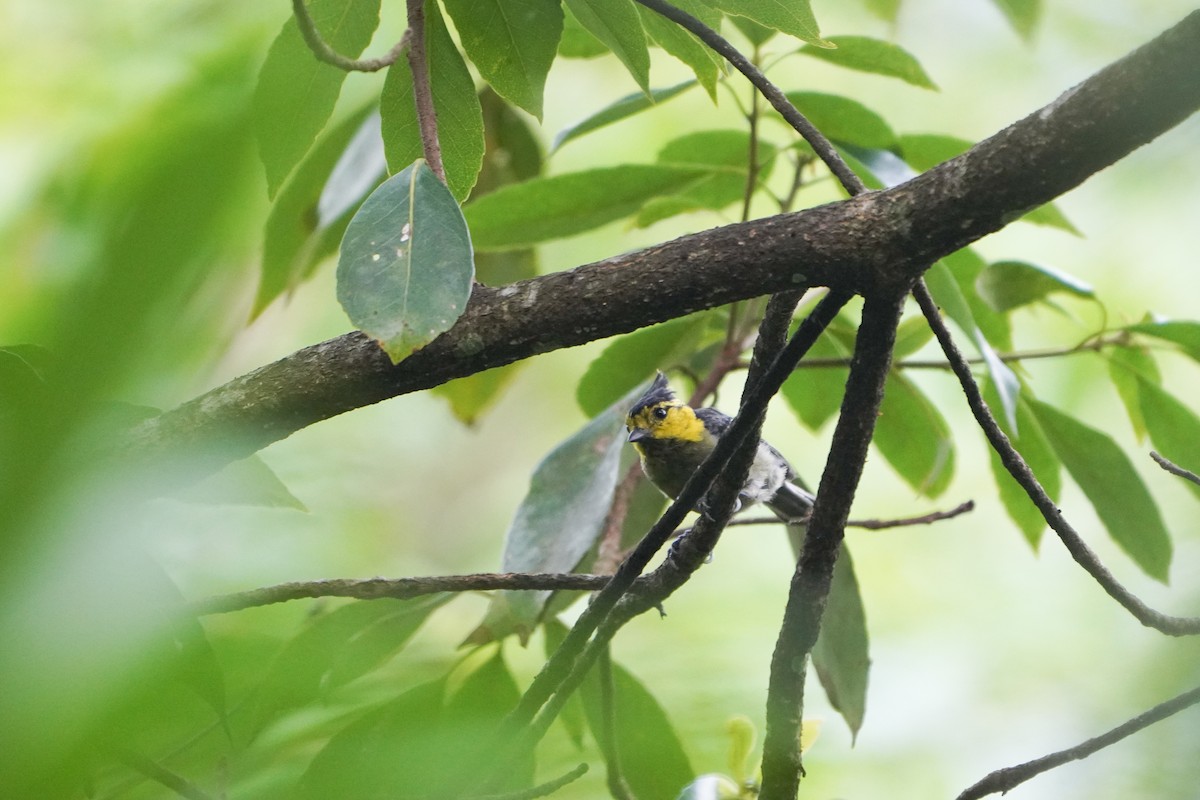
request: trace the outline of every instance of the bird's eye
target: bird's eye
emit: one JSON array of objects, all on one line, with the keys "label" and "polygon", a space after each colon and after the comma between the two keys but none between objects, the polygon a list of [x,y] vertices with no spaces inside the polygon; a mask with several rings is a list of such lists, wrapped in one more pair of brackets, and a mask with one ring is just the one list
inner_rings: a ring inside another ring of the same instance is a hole
[{"label": "bird's eye", "polygon": [[663,407],[656,407],[652,412],[654,417],[659,420],[664,420],[668,416],[668,412],[667,408]]}]

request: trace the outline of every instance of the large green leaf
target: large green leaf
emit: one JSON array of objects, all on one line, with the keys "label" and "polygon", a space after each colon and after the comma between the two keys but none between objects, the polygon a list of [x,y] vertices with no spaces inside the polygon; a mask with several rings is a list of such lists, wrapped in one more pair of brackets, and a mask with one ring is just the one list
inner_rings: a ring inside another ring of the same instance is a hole
[{"label": "large green leaf", "polygon": [[857,101],[843,96],[816,92],[788,92],[787,97],[822,133],[835,142],[892,151],[898,147],[898,139],[884,118]]},{"label": "large green leaf", "polygon": [[[622,774],[633,796],[641,800],[675,800],[679,793],[695,776],[678,735],[661,706],[650,692],[627,670],[616,664],[612,664],[613,725]],[[595,738],[608,750],[613,744],[608,741],[609,730],[605,722],[599,671],[593,668],[580,688],[588,724]]]},{"label": "large green leaf", "polygon": [[551,146],[553,152],[572,140],[591,132],[627,118],[654,107],[697,85],[695,81],[689,80],[675,85],[626,95],[575,124],[563,129],[555,136]]},{"label": "large green leaf", "polygon": [[432,611],[450,599],[451,595],[432,595],[410,600],[383,599],[351,602],[315,619],[281,651],[269,668],[255,696],[253,730],[257,731],[283,713],[310,704],[322,694],[374,669],[403,647]]},{"label": "large green leaf", "polygon": [[[256,316],[280,295],[294,288],[322,258],[335,252],[348,219],[344,212],[354,208],[382,178],[386,165],[376,161],[377,170],[363,158],[371,147],[379,148],[379,120],[372,103],[359,109],[323,132],[313,147],[289,178],[277,196],[265,224],[261,276],[252,314]],[[351,198],[352,183],[348,166],[345,179],[339,182],[324,205],[322,201],[336,166],[355,162],[357,178],[371,181],[356,198]],[[343,213],[334,213],[337,206],[345,206]]]},{"label": "large green leaf", "polygon": [[632,0],[565,0],[566,4],[583,27],[613,52],[626,67],[640,88],[645,92],[649,92],[649,79],[650,61],[645,32],[638,13]]},{"label": "large green leaf", "polygon": [[602,168],[536,179],[499,189],[471,203],[464,209],[475,247],[480,250],[521,247],[584,232],[635,213],[650,197],[674,192],[705,174],[706,170],[694,167],[631,164],[618,167]]},{"label": "large green leaf", "polygon": [[615,339],[589,366],[576,388],[576,401],[587,416],[597,415],[642,382],[657,369],[669,366],[672,360],[685,358],[691,351],[710,317],[706,312],[701,312],[642,329]]},{"label": "large green leaf", "polygon": [[791,0],[787,3],[776,0],[704,0],[709,4],[731,15],[746,17],[762,25],[819,46],[831,46],[820,36],[818,24],[813,14],[809,0]]},{"label": "large green leaf", "polygon": [[820,634],[812,652],[813,666],[832,706],[843,717],[850,729],[852,737],[856,736],[864,721],[870,660],[868,634],[863,605],[848,546],[844,544],[835,566],[826,608],[822,617]]},{"label": "large green leaf", "polygon": [[467,425],[474,425],[482,414],[493,404],[526,362],[522,361],[456,379],[435,387],[432,392],[448,400],[452,411],[456,418]]},{"label": "large green leaf", "polygon": [[547,74],[556,54],[563,27],[563,14],[560,0],[445,0],[446,9],[458,31],[463,48],[482,76],[496,92],[541,120],[544,87]]},{"label": "large green leaf", "polygon": [[[1200,474],[1200,417],[1185,404],[1152,381],[1138,374],[1137,379],[1139,399],[1147,430],[1156,449],[1161,455],[1184,469]],[[1200,487],[1189,481],[1182,482],[1194,492],[1200,495]]]},{"label": "large green leaf", "polygon": [[[317,60],[304,41],[294,17],[290,17],[272,45],[260,72],[254,100],[254,121],[261,159],[265,167],[269,194],[274,197],[288,175],[309,149],[331,115],[347,73]],[[348,57],[357,57],[370,41],[379,21],[380,0],[311,0],[307,6],[319,32],[334,50]]]},{"label": "large green leaf", "polygon": [[[800,367],[791,374],[784,383],[781,391],[788,405],[804,425],[815,431],[831,418],[840,408],[848,373],[848,367],[807,367],[802,360]],[[810,350],[806,360],[827,359],[848,359],[850,350],[841,342],[828,335],[817,340]]]},{"label": "large green leaf", "polygon": [[394,362],[398,362],[451,327],[466,306],[473,280],[471,240],[459,208],[452,195],[423,162],[419,160],[381,185],[364,203],[350,223],[342,243],[338,269],[338,299],[353,323],[379,342]]},{"label": "large green leaf", "polygon": [[1088,285],[1071,276],[1048,267],[1027,262],[1006,260],[991,263],[976,277],[975,286],[980,296],[994,311],[1005,312],[1046,299],[1050,294],[1063,293],[1086,299],[1095,299],[1094,290]]},{"label": "large green leaf", "polygon": [[[501,567],[503,572],[543,572],[560,573],[572,571],[592,548],[603,529],[618,478],[618,468],[625,440],[622,434],[625,412],[636,396],[632,391],[550,452],[536,468],[531,478],[529,490],[518,509],[506,535]],[[552,593],[548,591],[510,591],[495,595],[482,624],[470,640],[481,641],[489,637],[499,638],[515,632],[525,640],[540,620],[547,601]]]},{"label": "large green leaf", "polygon": [[216,505],[246,505],[285,508],[307,511],[305,505],[295,497],[267,464],[257,454],[229,464],[218,472],[209,476],[202,481],[175,494],[178,499],[193,502]]},{"label": "large green leaf", "polygon": [[827,39],[836,47],[832,48],[806,45],[799,52],[849,69],[897,78],[918,87],[932,89],[937,87],[914,56],[900,46],[890,42],[863,36],[834,36]]},{"label": "large green leaf", "polygon": [[955,462],[955,452],[952,435],[948,425],[936,407],[914,384],[901,374],[894,372],[888,378],[873,441],[888,462],[909,485],[923,496],[936,497],[946,489],[953,475]]},{"label": "large green leaf", "polygon": [[[1023,396],[1019,396],[1016,408],[1017,434],[1002,415],[996,415],[997,421],[1013,446],[1020,454],[1051,500],[1057,501],[1061,492],[1061,464]],[[1001,501],[1007,513],[1031,545],[1037,549],[1046,526],[1045,519],[1024,490],[1005,468],[994,450],[989,447],[990,463]],[[994,407],[999,403],[992,381],[984,383],[984,397],[989,406]]]},{"label": "large green leaf", "polygon": [[[436,113],[438,136],[447,183],[455,198],[461,202],[470,194],[481,169],[485,148],[482,110],[472,77],[449,33],[435,3],[427,3],[425,19],[426,46],[432,97]],[[383,140],[388,163],[393,171],[398,171],[423,155],[420,127],[416,116],[412,74],[406,59],[401,59],[389,68],[382,93],[380,109],[383,122]]]},{"label": "large green leaf", "polygon": [[1149,349],[1135,346],[1120,346],[1104,351],[1107,363],[1109,375],[1130,419],[1134,432],[1140,442],[1145,438],[1147,431],[1140,396],[1139,379],[1144,379],[1161,385],[1161,376],[1156,362]]},{"label": "large green leaf", "polygon": [[1129,459],[1109,436],[1044,403],[1032,400],[1031,407],[1054,451],[1092,504],[1111,537],[1147,574],[1163,582],[1167,581],[1172,551],[1171,541],[1156,504]]}]

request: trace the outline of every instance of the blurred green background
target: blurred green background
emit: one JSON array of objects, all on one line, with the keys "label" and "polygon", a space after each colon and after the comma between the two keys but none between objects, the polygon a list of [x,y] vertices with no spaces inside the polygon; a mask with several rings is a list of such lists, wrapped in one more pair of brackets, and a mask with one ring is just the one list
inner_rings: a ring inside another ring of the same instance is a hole
[{"label": "blurred green background", "polygon": [[[144,475],[97,474],[73,454],[96,430],[111,400],[163,409],[349,326],[335,299],[332,265],[248,324],[268,202],[245,116],[255,71],[289,9],[286,3],[114,0],[103,4],[9,0],[0,9],[0,209],[4,258],[0,345],[35,344],[50,349],[56,397],[9,438],[5,454],[0,664],[9,687],[0,705],[9,763],[63,770],[64,781],[84,767],[58,760],[156,677],[161,624],[146,597],[191,599],[282,582],[335,577],[408,576],[496,571],[505,531],[540,457],[586,421],[574,402],[574,386],[604,343],[548,354],[527,363],[499,401],[472,427],[456,422],[445,401],[428,393],[397,398],[305,429],[260,454],[309,511],[131,499]],[[933,526],[850,534],[871,631],[873,664],[866,723],[853,747],[844,725],[813,685],[805,715],[825,722],[807,760],[806,797],[950,798],[988,771],[1076,743],[1197,682],[1200,645],[1145,630],[1107,598],[1049,537],[1034,554],[997,502],[985,451],[950,375],[924,371],[913,377],[937,402],[958,436],[958,474],[939,502],[919,498],[877,457],[867,465],[854,517],[908,516],[974,499],[975,513]],[[1031,41],[1022,41],[989,2],[909,0],[894,27],[875,20],[858,3],[815,2],[823,32],[890,36],[916,55],[942,91],[933,93],[799,58],[787,59],[771,73],[794,88],[846,93],[882,113],[899,133],[938,132],[978,140],[1027,114],[1184,16],[1191,3],[1049,1]],[[676,725],[697,771],[726,771],[724,723],[739,713],[761,725],[769,659],[786,594],[791,558],[782,533],[770,528],[731,529],[710,563],[656,615],[640,617],[617,639],[614,656],[654,692]],[[1195,117],[1060,200],[1083,239],[1049,228],[1015,225],[978,244],[988,258],[1028,258],[1093,284],[1116,325],[1153,312],[1168,318],[1195,317],[1199,295],[1200,121]],[[1154,606],[1183,615],[1200,609],[1200,549],[1195,498],[1146,458],[1096,357],[1082,355],[1027,365],[1037,395],[1114,435],[1146,477],[1176,538],[1170,588],[1146,579],[1103,534],[1082,494],[1069,485],[1060,504],[1121,580]],[[1193,798],[1200,783],[1200,713],[1191,710],[1082,763],[1061,768],[1011,792],[1013,798]],[[718,108],[694,91],[659,109],[570,144],[549,159],[550,172],[651,158],[660,144],[701,125],[738,118],[726,94]],[[546,88],[545,139],[637,87],[611,59],[556,61]],[[208,619],[209,634],[227,642],[241,682],[300,627],[314,604],[306,601]],[[618,224],[542,248],[542,271],[568,268],[721,222],[698,214],[641,231]],[[405,655],[408,669],[436,669],[478,622],[487,600],[465,595],[436,612]],[[1081,303],[1056,312],[1020,312],[1017,347],[1072,344],[1098,325],[1095,306]],[[815,482],[832,426],[812,435],[780,404],[767,421],[768,438]],[[1177,397],[1200,397],[1200,371],[1181,357],[1163,360],[1167,385]],[[402,9],[389,3],[370,53],[383,52],[402,30]],[[341,97],[346,108],[379,90],[380,76],[351,75]],[[541,775],[556,775],[585,758],[565,744],[544,754]],[[559,797],[600,797],[603,770],[595,770]],[[532,675],[542,650],[505,650],[518,675]],[[652,83],[662,87],[685,77],[681,66],[656,60]],[[162,197],[145,218],[123,219],[138,192]],[[175,130],[209,132],[202,141],[172,139]],[[738,394],[727,384],[719,403],[731,412]]]}]

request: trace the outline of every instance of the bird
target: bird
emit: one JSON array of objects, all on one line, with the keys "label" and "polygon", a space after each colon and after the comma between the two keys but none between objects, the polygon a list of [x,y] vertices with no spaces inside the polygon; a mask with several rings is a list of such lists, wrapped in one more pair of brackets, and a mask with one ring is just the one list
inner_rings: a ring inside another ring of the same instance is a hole
[{"label": "bird", "polygon": [[[659,371],[651,386],[630,408],[626,418],[627,438],[639,455],[644,473],[654,486],[670,498],[676,498],[689,478],[713,449],[719,439],[731,426],[733,418],[714,408],[708,407],[694,409],[677,398],[664,374]],[[753,462],[735,504],[734,512],[756,503],[762,503],[784,522],[790,523],[805,519],[816,497],[792,481],[797,478],[795,471],[778,450],[765,441],[760,440]],[[703,499],[695,510],[704,511]]]}]

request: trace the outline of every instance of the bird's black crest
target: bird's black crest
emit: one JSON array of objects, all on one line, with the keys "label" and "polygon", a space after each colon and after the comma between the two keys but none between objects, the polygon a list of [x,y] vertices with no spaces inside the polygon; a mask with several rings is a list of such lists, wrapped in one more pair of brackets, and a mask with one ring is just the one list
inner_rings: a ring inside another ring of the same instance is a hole
[{"label": "bird's black crest", "polygon": [[663,402],[675,403],[676,398],[675,393],[671,390],[667,378],[662,372],[658,372],[656,377],[650,388],[633,404],[628,413],[632,416],[645,409]]}]

